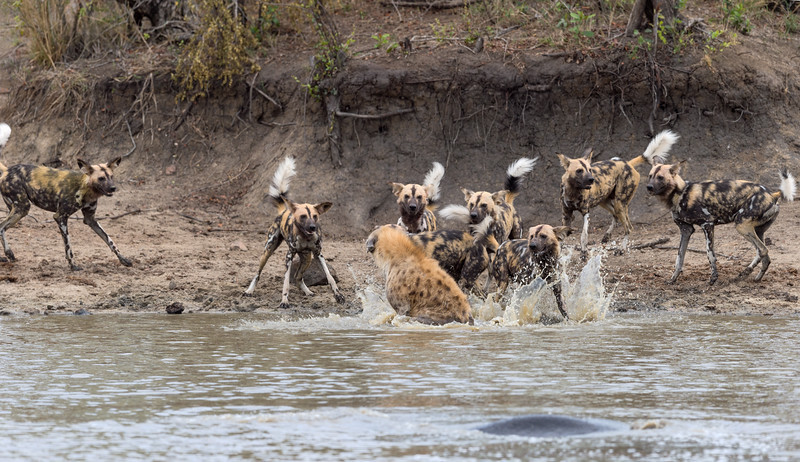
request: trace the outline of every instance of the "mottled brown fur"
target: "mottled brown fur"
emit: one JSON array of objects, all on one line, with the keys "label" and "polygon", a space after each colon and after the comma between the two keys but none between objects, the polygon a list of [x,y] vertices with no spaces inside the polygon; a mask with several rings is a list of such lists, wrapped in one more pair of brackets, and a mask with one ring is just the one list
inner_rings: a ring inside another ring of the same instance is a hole
[{"label": "mottled brown fur", "polygon": [[710,285],[719,278],[713,249],[715,224],[735,223],[738,232],[756,248],[756,257],[737,277],[743,278],[749,275],[760,262],[762,268],[753,280],[760,281],[771,263],[764,240],[764,234],[777,217],[779,210],[779,200],[782,196],[789,201],[793,200],[795,186],[793,177],[785,170],[781,172],[782,179],[780,191],[771,193],[763,186],[752,182],[737,180],[706,181],[694,183],[683,180],[680,175],[684,162],[674,164],[655,164],[650,171],[647,187],[647,192],[659,198],[671,212],[673,219],[680,229],[681,237],[675,271],[668,283],[674,283],[682,271],[685,253],[695,225],[703,229],[706,239],[706,250],[711,269]]},{"label": "mottled brown fur", "polygon": [[[270,192],[270,198],[278,209],[278,214],[268,231],[265,248],[260,259],[258,271],[246,290],[244,295],[251,295],[268,260],[282,242],[286,242],[289,249],[285,261],[286,270],[282,293],[281,308],[289,308],[288,297],[290,282],[294,282],[306,295],[313,295],[303,280],[303,275],[314,258],[318,259],[337,302],[342,304],[345,298],[341,295],[322,255],[322,238],[319,225],[319,216],[327,211],[332,205],[331,201],[316,204],[302,203],[295,203],[288,199],[289,181],[295,174],[295,165],[292,157],[286,157],[276,172]],[[300,264],[292,271],[292,261],[295,255],[299,255]]]},{"label": "mottled brown fur", "polygon": [[473,291],[481,297],[483,292],[475,285],[476,280],[489,265],[493,254],[497,250],[498,244],[494,236],[488,232],[489,225],[480,230],[471,232],[454,230],[442,230],[420,233],[411,236],[412,241],[424,249],[426,255],[437,261],[441,267],[457,282],[461,281],[461,285],[466,292]]},{"label": "mottled brown fur", "polygon": [[491,232],[499,244],[507,240],[521,237],[523,230],[522,221],[513,205],[515,199],[519,193],[521,180],[524,175],[531,171],[537,159],[520,158],[507,168],[504,190],[491,193],[487,191],[474,191],[462,188],[472,224],[476,225],[482,222],[487,216],[493,219]]},{"label": "mottled brown fur", "polygon": [[444,324],[452,322],[472,323],[471,309],[466,297],[454,280],[439,265],[437,261],[427,256],[421,247],[415,244],[399,225],[384,225],[372,232],[366,242],[367,249],[372,255],[377,265],[386,273],[386,295],[391,306],[401,315],[406,315],[422,322],[434,324]]},{"label": "mottled brown fur", "polygon": [[68,218],[80,209],[83,215],[83,222],[102,238],[124,266],[132,266],[131,261],[122,256],[108,235],[95,219],[98,199],[103,196],[112,196],[116,189],[113,177],[113,171],[121,161],[120,156],[107,163],[91,165],[78,158],[78,165],[82,171],[55,169],[43,166],[20,164],[7,168],[0,163],[0,193],[9,210],[9,214],[0,224],[0,239],[3,245],[6,258],[0,257],[0,261],[14,261],[15,257],[6,239],[5,231],[14,226],[29,213],[31,204],[54,213],[54,219],[59,227],[64,242],[66,258],[72,270],[82,269],[74,262],[68,231]]},{"label": "mottled brown fur", "polygon": [[538,276],[542,277],[552,288],[560,312],[566,320],[568,316],[564,306],[560,278],[558,277],[557,266],[560,253],[560,242],[574,230],[565,226],[555,227],[545,224],[530,227],[527,239],[518,239],[506,241],[498,249],[490,269],[490,276],[497,282],[498,288],[496,296],[498,300],[504,295],[509,283],[529,284]]}]

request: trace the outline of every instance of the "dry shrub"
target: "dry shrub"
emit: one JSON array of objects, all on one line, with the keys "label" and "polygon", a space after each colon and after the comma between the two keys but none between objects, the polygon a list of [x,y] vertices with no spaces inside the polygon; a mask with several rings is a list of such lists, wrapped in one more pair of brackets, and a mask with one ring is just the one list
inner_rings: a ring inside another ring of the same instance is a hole
[{"label": "dry shrub", "polygon": [[230,2],[226,0],[196,0],[193,5],[193,12],[199,20],[199,25],[193,33],[190,43],[184,46],[173,77],[181,87],[180,99],[188,98],[193,99],[205,96],[214,84],[231,85],[235,79],[249,72],[257,72],[259,68],[253,56],[257,45],[252,33],[237,15],[239,11],[229,9]]},{"label": "dry shrub", "polygon": [[128,42],[129,13],[114,0],[96,0],[89,2],[82,2],[78,0],[20,0],[14,4],[18,9],[18,27],[22,36],[29,40],[33,60],[42,65],[54,67],[60,62],[73,60],[118,48]]}]

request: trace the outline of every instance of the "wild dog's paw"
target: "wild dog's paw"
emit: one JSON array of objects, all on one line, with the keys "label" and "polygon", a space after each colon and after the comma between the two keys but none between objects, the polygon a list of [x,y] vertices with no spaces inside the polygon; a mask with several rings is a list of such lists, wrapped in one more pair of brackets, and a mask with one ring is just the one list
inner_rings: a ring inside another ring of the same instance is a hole
[{"label": "wild dog's paw", "polygon": [[83,268],[77,265],[71,264],[70,267],[71,270],[74,271],[82,271],[83,269]]},{"label": "wild dog's paw", "polygon": [[281,302],[279,306],[280,309],[290,309],[291,306],[290,305],[288,302]]},{"label": "wild dog's paw", "polygon": [[7,259],[8,260],[1,260],[4,261],[9,261],[13,262],[17,260],[16,259],[12,251],[10,250],[9,250],[5,252]]},{"label": "wild dog's paw", "polygon": [[124,257],[120,256],[119,259],[119,260],[123,265],[127,267],[131,267],[132,266],[132,262],[128,259]]},{"label": "wild dog's paw", "polygon": [[337,303],[341,304],[345,303],[345,298],[342,294],[338,293],[336,294],[335,295],[335,299]]}]

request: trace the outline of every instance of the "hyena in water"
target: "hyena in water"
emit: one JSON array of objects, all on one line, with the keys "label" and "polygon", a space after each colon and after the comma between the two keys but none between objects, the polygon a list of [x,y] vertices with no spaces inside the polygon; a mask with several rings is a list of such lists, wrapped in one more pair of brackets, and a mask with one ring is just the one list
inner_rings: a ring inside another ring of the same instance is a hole
[{"label": "hyena in water", "polygon": [[588,242],[588,234],[589,214],[591,209],[599,206],[612,213],[612,222],[602,238],[602,242],[607,242],[617,222],[623,225],[625,235],[622,247],[627,247],[628,236],[633,230],[628,209],[638,187],[640,176],[636,169],[638,165],[645,163],[664,162],[672,145],[677,141],[678,136],[667,129],[654,137],[643,154],[626,162],[618,158],[591,163],[592,149],[587,149],[582,157],[573,159],[557,153],[565,172],[562,177],[561,186],[562,225],[567,226],[571,225],[573,212],[578,211],[583,217],[583,227],[580,240],[581,252],[585,255]]},{"label": "hyena in water", "polygon": [[670,165],[656,163],[651,169],[647,186],[648,193],[657,197],[667,206],[680,230],[681,236],[675,270],[669,282],[674,284],[682,270],[685,253],[695,225],[700,226],[705,234],[707,255],[711,269],[710,284],[714,284],[718,277],[714,247],[714,225],[734,223],[738,232],[756,248],[756,257],[739,275],[739,279],[747,277],[760,262],[762,268],[753,280],[760,281],[771,264],[763,235],[776,219],[779,211],[779,200],[793,201],[796,191],[796,182],[786,169],[781,170],[781,182],[779,191],[771,193],[762,185],[747,181],[731,180],[688,182],[682,179],[680,173],[686,161]]},{"label": "hyena in water", "polygon": [[[307,295],[313,295],[303,280],[303,275],[314,258],[318,259],[337,302],[344,303],[344,297],[340,294],[337,285],[328,268],[325,260],[321,253],[322,241],[319,225],[319,217],[333,206],[331,202],[324,202],[316,204],[302,203],[294,203],[288,198],[290,179],[296,175],[294,158],[287,157],[279,166],[273,177],[269,192],[270,199],[278,209],[278,214],[268,231],[264,252],[261,257],[258,271],[246,290],[245,295],[252,294],[267,261],[284,240],[289,248],[285,261],[286,270],[282,292],[281,308],[289,308],[288,297],[290,282],[292,281]],[[297,253],[300,263],[292,273],[292,260]]]},{"label": "hyena in water", "polygon": [[436,218],[434,214],[435,206],[440,196],[440,183],[445,171],[443,165],[435,161],[432,168],[426,175],[422,184],[412,184],[390,183],[394,195],[398,197],[397,202],[400,208],[401,216],[397,224],[410,233],[416,233],[428,231],[435,231],[437,227]]},{"label": "hyena in water", "polygon": [[[60,169],[24,164],[20,164],[8,167],[0,163],[0,194],[9,210],[9,214],[0,224],[0,237],[6,258],[0,257],[0,261],[15,261],[15,257],[6,239],[5,231],[15,225],[30,212],[31,204],[53,213],[64,242],[66,258],[72,270],[82,269],[74,262],[68,230],[68,218],[80,209],[83,215],[83,222],[102,238],[124,266],[132,266],[131,261],[121,255],[118,249],[105,231],[95,219],[98,198],[105,196],[112,196],[116,189],[114,182],[113,171],[121,161],[120,156],[104,164],[91,165],[80,159],[76,160],[81,171]],[[0,149],[6,144],[11,131],[7,124],[0,124]]]},{"label": "hyena in water", "polygon": [[373,231],[366,241],[367,250],[371,253],[377,266],[384,271],[386,278],[386,293],[388,301],[398,314],[411,317],[421,322],[432,324],[444,324],[452,322],[473,323],[470,306],[466,297],[454,280],[439,265],[437,261],[427,256],[422,248],[412,242],[411,238],[399,225],[384,225]]}]

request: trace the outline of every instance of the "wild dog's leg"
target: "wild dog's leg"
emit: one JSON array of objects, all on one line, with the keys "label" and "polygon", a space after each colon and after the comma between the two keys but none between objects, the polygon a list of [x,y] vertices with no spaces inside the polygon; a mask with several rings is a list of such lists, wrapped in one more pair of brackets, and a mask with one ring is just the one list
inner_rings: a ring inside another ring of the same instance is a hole
[{"label": "wild dog's leg", "polygon": [[[15,226],[21,219],[27,215],[30,209],[30,202],[25,198],[21,198],[10,205],[9,215],[0,224],[0,237],[7,259],[0,257],[0,261],[15,261],[15,257],[7,241],[5,234],[5,230]],[[9,200],[6,200],[8,205]]]},{"label": "wild dog's leg", "polygon": [[132,262],[121,255],[113,242],[108,235],[95,219],[97,203],[95,202],[82,210],[84,223],[90,227],[97,235],[101,237],[123,265],[128,267],[132,266]]},{"label": "wild dog's leg", "polygon": [[568,315],[565,309],[562,294],[561,281],[559,277],[554,283],[552,287],[553,292],[556,299],[557,306],[559,310],[563,316],[565,320],[569,319]]},{"label": "wild dog's leg", "polygon": [[73,254],[71,248],[69,236],[68,231],[68,220],[69,216],[62,216],[57,214],[53,216],[57,223],[63,239],[65,247],[65,254],[71,269],[74,271],[79,271],[83,269],[74,263]]},{"label": "wild dog's leg", "polygon": [[[764,239],[764,234],[766,230],[770,227],[775,220],[776,216],[775,216],[767,222],[761,225],[754,228],[759,241],[764,245],[764,249],[766,250],[766,242]],[[762,257],[762,268],[758,275],[753,279],[757,282],[760,281],[766,272],[771,262],[767,250]]]},{"label": "wild dog's leg", "polygon": [[691,236],[694,232],[694,227],[689,224],[679,224],[681,234],[681,238],[676,261],[676,266],[675,271],[668,284],[674,284],[682,270],[685,254],[688,247],[688,243]]},{"label": "wild dog's leg", "polygon": [[717,260],[713,249],[714,243],[714,223],[705,223],[701,226],[704,232],[706,240],[706,249],[711,271],[711,278],[708,285],[713,285],[717,281],[718,277],[717,265],[716,264]]},{"label": "wild dog's leg", "polygon": [[288,295],[290,286],[292,263],[294,256],[295,252],[290,247],[285,260],[286,270],[282,291],[282,299],[279,308],[288,309],[290,306],[288,302]]},{"label": "wild dog's leg", "polygon": [[283,238],[279,228],[279,222],[277,222],[272,225],[268,231],[265,249],[260,259],[260,265],[257,273],[243,295],[251,295],[253,292],[262,272],[267,261],[282,242]]},{"label": "wild dog's leg", "polygon": [[607,243],[610,238],[610,236],[614,229],[615,225],[618,220],[618,215],[616,209],[616,204],[611,204],[604,202],[599,205],[606,210],[611,214],[612,218],[611,223],[609,227],[604,234],[601,240],[601,243]]},{"label": "wild dog's leg", "polygon": [[335,281],[328,268],[325,258],[319,253],[317,257],[321,265],[326,276],[328,282],[334,294],[335,299],[337,303],[345,303],[345,298],[339,291],[338,287]]},{"label": "wild dog's leg", "polygon": [[[585,258],[587,250],[586,250],[588,243],[588,236],[589,216],[589,212],[586,212],[583,216],[583,228],[581,234],[581,252],[584,258]],[[613,220],[612,222],[612,228],[613,226]]]},{"label": "wild dog's leg", "polygon": [[736,225],[736,230],[746,238],[750,242],[754,245],[757,254],[753,261],[738,275],[738,279],[742,279],[749,275],[760,261],[762,264],[762,268],[753,280],[759,282],[767,270],[771,262],[768,254],[768,250],[763,242],[757,235],[756,231],[753,226],[752,222],[745,222]]},{"label": "wild dog's leg", "polygon": [[302,290],[305,295],[310,296],[314,295],[312,291],[308,288],[303,279],[303,276],[313,260],[313,254],[309,252],[303,252],[299,254],[299,264],[294,270],[292,277],[292,279],[297,286]]}]

